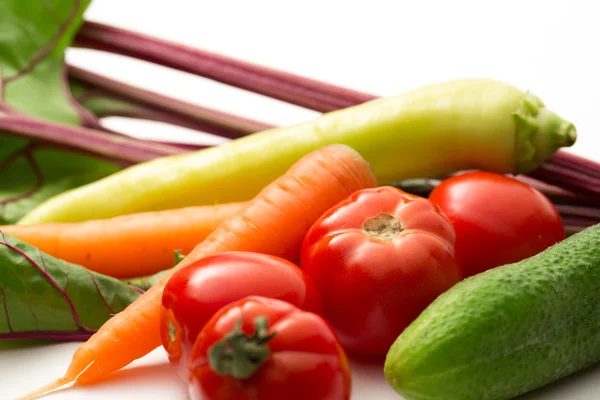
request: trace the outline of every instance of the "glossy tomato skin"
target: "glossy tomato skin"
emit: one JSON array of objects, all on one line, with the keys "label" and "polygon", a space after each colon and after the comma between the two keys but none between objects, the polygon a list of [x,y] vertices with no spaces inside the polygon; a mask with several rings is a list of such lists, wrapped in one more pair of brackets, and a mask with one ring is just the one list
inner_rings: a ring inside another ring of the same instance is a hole
[{"label": "glossy tomato skin", "polygon": [[169,356],[170,362],[176,366],[179,374],[186,381],[189,375],[189,358],[195,339],[206,323],[223,306],[250,295],[257,295],[280,299],[311,312],[322,313],[322,305],[320,296],[314,283],[298,266],[284,259],[269,255],[247,252],[223,252],[200,260],[177,271],[169,280],[163,291],[160,319],[160,331],[162,343]]},{"label": "glossy tomato skin", "polygon": [[[313,313],[303,311],[283,301],[254,296],[250,296],[225,307],[215,314],[199,335],[193,349],[191,360],[191,376],[189,386],[189,392],[191,400],[344,400],[350,398],[351,384],[351,376],[346,355],[334,332],[323,318]],[[243,380],[217,374],[211,369],[207,355],[211,346],[223,339],[242,318],[242,329],[248,336],[254,333],[254,321],[257,316],[266,316],[268,323],[268,332],[276,334],[267,344],[270,350],[270,355],[252,377]]]},{"label": "glossy tomato skin", "polygon": [[[347,351],[373,356],[384,356],[397,337],[436,297],[459,281],[460,277],[454,258],[454,232],[451,224],[438,207],[427,199],[411,195],[392,187],[380,187],[358,191],[328,211],[312,226],[304,240],[301,255],[301,267],[315,281],[322,295],[325,317],[335,329],[338,336]],[[381,215],[401,224],[401,231],[391,238],[383,239],[370,236],[364,229],[368,222]]]},{"label": "glossy tomato skin", "polygon": [[550,200],[539,191],[520,181],[503,175],[477,171],[463,174],[447,179],[432,191],[429,198],[441,207],[453,224],[456,232],[456,259],[465,277],[471,276],[501,265],[518,261],[534,255],[565,238],[565,232],[560,215]]}]

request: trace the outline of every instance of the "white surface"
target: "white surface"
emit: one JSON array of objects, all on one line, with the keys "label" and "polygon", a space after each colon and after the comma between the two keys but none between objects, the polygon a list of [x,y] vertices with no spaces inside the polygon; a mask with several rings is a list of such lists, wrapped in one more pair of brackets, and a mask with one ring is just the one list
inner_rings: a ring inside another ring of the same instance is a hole
[{"label": "white surface", "polygon": [[[598,45],[600,29],[592,1],[512,1],[492,2],[468,1],[307,1],[274,1],[110,0],[96,1],[86,14],[88,18],[140,31],[379,95],[391,95],[434,82],[463,77],[492,77],[509,82],[540,96],[548,106],[576,124],[579,132],[578,142],[570,151],[599,160],[600,92]],[[74,50],[67,55],[71,62],[134,84],[197,103],[278,124],[287,124],[311,118],[315,113],[199,78],[143,63],[83,50]],[[92,387],[69,390],[47,397],[51,399],[186,399],[186,389],[169,367],[162,351],[157,350],[107,381]],[[63,375],[77,344],[60,344],[10,347],[0,342],[0,399],[11,399]],[[526,396],[531,400],[569,399],[583,400],[600,398],[600,369],[600,365]],[[384,400],[399,399],[385,383],[379,363],[371,366],[353,363],[353,400],[373,399]],[[189,138],[185,131],[154,124],[114,119],[107,122],[112,127],[140,136],[159,137],[166,134]]]}]

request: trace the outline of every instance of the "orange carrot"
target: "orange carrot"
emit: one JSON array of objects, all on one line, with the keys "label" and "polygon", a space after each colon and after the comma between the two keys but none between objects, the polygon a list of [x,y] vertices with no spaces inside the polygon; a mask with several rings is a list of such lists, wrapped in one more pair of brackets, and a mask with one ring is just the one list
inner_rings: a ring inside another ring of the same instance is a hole
[{"label": "orange carrot", "polygon": [[114,218],[73,223],[51,223],[36,225],[18,225],[0,226],[0,230],[28,243],[53,256],[85,267],[100,273],[118,278],[127,278],[148,275],[172,267],[174,258],[174,251],[178,249],[187,254],[199,243],[203,241],[221,222],[240,211],[245,203],[228,203],[219,205],[191,207],[155,212],[149,212],[126,215]]},{"label": "orange carrot", "polygon": [[[266,187],[236,215],[225,221],[187,256],[178,266],[179,269],[211,254],[232,250],[257,252],[275,255],[294,261],[298,259],[302,241],[310,226],[328,209],[355,191],[376,186],[376,180],[368,165],[356,151],[345,145],[331,145],[319,149],[303,157],[284,174]],[[142,357],[160,345],[159,328],[159,310],[163,288],[173,271],[169,272],[165,277],[126,309],[112,318],[94,335],[76,351],[65,376],[28,395],[24,399],[30,399],[73,383],[92,383]]]}]

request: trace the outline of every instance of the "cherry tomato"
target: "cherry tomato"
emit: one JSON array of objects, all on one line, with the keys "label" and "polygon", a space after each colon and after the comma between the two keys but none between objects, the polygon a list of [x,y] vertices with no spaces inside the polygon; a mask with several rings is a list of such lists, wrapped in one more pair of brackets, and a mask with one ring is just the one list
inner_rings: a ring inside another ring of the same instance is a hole
[{"label": "cherry tomato", "polygon": [[392,187],[381,187],[358,191],[328,211],[312,226],[304,240],[301,255],[301,267],[316,283],[322,295],[325,317],[333,326],[346,350],[367,355],[384,356],[397,337],[435,298],[460,280],[459,272],[453,256],[454,232],[451,224],[436,205],[427,199],[411,195]]},{"label": "cherry tomato", "polygon": [[189,374],[189,357],[195,339],[208,320],[223,306],[250,295],[258,295],[280,299],[306,310],[321,313],[322,309],[321,298],[315,285],[298,266],[284,259],[269,255],[246,252],[225,252],[204,258],[177,271],[169,280],[164,289],[160,317],[160,330],[162,343],[168,354],[170,362],[178,367],[178,374],[187,381]]},{"label": "cherry tomato", "polygon": [[286,302],[262,297],[251,296],[226,306],[215,314],[198,336],[192,352],[189,391],[192,400],[349,400],[351,383],[350,371],[345,353],[333,331],[323,318],[313,313],[302,311]]},{"label": "cherry tomato", "polygon": [[538,253],[565,238],[565,232],[560,215],[550,200],[540,192],[528,185],[515,179],[503,175],[487,172],[471,172],[446,179],[432,191],[429,198],[440,206],[453,224],[456,232],[456,258],[465,278],[498,266],[522,260]]}]

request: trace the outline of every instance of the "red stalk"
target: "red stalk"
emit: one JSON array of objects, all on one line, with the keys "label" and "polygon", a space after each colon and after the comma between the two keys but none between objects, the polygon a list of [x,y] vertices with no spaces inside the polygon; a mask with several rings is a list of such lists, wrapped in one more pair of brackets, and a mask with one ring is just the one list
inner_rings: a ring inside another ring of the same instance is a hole
[{"label": "red stalk", "polygon": [[326,112],[348,107],[375,99],[375,96],[343,88],[311,79],[223,56],[211,52],[200,50],[130,31],[93,22],[85,21],[75,40],[77,45],[132,57],[205,77],[232,86],[251,91],[317,111]]},{"label": "red stalk", "polygon": [[571,155],[565,156],[565,152],[560,151],[548,160],[544,162],[535,170],[530,173],[530,176],[553,185],[561,187],[579,194],[580,193],[597,204],[600,204],[600,178],[595,176],[600,170],[600,164],[587,160],[581,159],[585,162],[575,161],[567,161]]},{"label": "red stalk", "polygon": [[593,225],[598,224],[598,220],[586,218],[567,216],[562,216],[562,219],[565,230],[566,235],[569,236],[581,231],[586,228]]},{"label": "red stalk", "polygon": [[600,209],[592,207],[586,207],[575,205],[554,204],[558,211],[564,216],[569,216],[585,218],[592,219],[600,223]]},{"label": "red stalk", "polygon": [[124,136],[111,135],[97,130],[54,123],[40,120],[14,113],[7,113],[0,116],[0,130],[9,134],[14,134],[40,142],[55,144],[108,158],[112,160],[133,164],[150,160],[158,157],[184,153],[185,149],[167,145],[142,141]]},{"label": "red stalk", "polygon": [[89,96],[100,95],[131,102],[135,105],[135,109],[126,113],[118,113],[119,116],[133,117],[165,122],[232,139],[244,136],[248,134],[273,128],[273,126],[265,123],[229,114],[209,108],[199,106],[150,91],[138,88],[76,67],[70,66],[68,70],[70,77],[74,78],[90,88],[91,92]]},{"label": "red stalk", "polygon": [[565,167],[582,173],[600,179],[600,163],[582,157],[575,154],[564,152],[557,153],[553,158],[553,163],[556,164],[561,165]]}]

